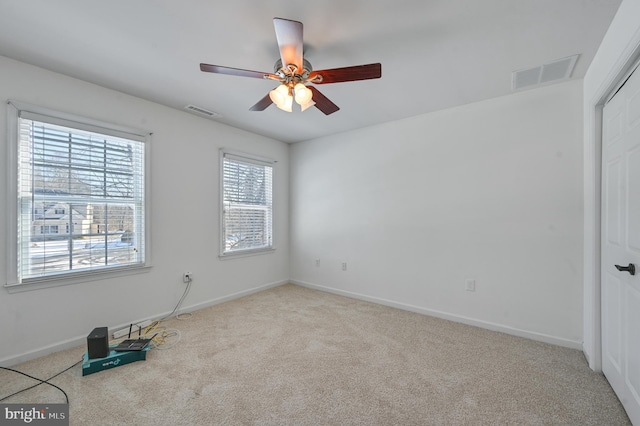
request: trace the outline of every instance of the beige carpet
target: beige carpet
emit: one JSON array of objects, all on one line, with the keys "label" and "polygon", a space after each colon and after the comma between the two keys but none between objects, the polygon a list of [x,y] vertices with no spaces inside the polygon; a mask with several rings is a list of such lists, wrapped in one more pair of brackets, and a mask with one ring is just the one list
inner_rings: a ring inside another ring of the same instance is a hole
[{"label": "beige carpet", "polygon": [[[71,425],[323,425],[519,425],[624,425],[630,422],[604,377],[590,370],[580,352],[295,286],[286,285],[199,311],[190,320],[171,320],[164,324],[182,331],[182,341],[171,349],[150,351],[146,360],[83,377],[80,364],[51,381],[69,393]],[[82,358],[84,346],[15,366],[20,370],[45,379]],[[63,394],[45,384],[3,402],[64,402]],[[0,398],[32,384],[31,380],[0,370]]]}]

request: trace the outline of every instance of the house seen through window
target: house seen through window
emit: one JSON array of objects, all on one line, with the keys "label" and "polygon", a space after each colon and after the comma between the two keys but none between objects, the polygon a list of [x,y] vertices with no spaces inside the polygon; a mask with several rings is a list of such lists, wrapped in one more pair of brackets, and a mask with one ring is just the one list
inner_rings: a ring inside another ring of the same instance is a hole
[{"label": "house seen through window", "polygon": [[47,116],[19,110],[17,152],[18,161],[17,178],[17,229],[18,233],[17,282],[22,283],[31,279],[56,275],[144,265],[145,259],[145,169],[144,165],[145,147],[144,138],[136,135],[115,135],[93,131],[90,125],[74,127],[61,120],[53,120]]}]

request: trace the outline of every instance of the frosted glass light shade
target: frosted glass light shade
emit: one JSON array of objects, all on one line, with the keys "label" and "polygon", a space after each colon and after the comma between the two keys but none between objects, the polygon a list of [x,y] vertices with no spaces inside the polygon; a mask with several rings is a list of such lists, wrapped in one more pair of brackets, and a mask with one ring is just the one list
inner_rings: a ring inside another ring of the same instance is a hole
[{"label": "frosted glass light shade", "polygon": [[292,112],[293,96],[287,94],[284,98],[282,105],[277,105],[280,109],[285,111],[288,112]]},{"label": "frosted glass light shade", "polygon": [[301,111],[304,111],[309,108],[315,105],[316,103],[311,99],[310,101],[305,104],[301,105]]},{"label": "frosted glass light shade", "polygon": [[294,86],[295,97],[295,101],[302,106],[308,104],[312,99],[313,94],[310,89],[308,89],[303,83],[299,83]]},{"label": "frosted glass light shade", "polygon": [[280,108],[285,104],[285,100],[288,95],[289,97],[289,91],[287,85],[280,85],[275,89],[269,92],[269,96],[272,101]]}]

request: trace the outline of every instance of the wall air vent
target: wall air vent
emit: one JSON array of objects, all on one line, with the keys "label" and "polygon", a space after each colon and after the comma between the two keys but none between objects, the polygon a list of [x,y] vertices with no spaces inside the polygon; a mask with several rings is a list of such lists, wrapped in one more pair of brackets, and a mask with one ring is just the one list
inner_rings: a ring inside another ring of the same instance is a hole
[{"label": "wall air vent", "polygon": [[545,85],[550,83],[559,82],[570,78],[579,55],[572,56],[551,61],[536,67],[514,71],[512,73],[512,91],[530,88],[540,85]]},{"label": "wall air vent", "polygon": [[184,108],[189,111],[197,114],[203,116],[211,118],[218,118],[222,117],[222,115],[218,113],[193,105],[188,105],[184,107]]}]

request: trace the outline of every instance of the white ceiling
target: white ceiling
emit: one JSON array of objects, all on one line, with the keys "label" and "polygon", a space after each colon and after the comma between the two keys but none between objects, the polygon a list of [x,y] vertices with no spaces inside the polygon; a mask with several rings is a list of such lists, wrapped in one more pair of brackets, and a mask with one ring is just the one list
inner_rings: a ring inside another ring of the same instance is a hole
[{"label": "white ceiling", "polygon": [[[583,77],[621,1],[617,0],[315,0],[227,1],[212,0],[0,0],[0,54],[12,58],[179,109],[191,104],[223,114],[217,121],[286,142],[295,142],[509,94],[511,90],[511,72],[575,54],[580,54],[572,79]],[[327,117],[315,108],[287,113],[272,106],[262,112],[252,112],[248,109],[278,84],[271,81],[200,72],[200,62],[271,73],[279,55],[272,23],[273,16],[296,20],[304,23],[305,56],[316,70],[382,62],[382,79],[315,86],[342,109]]]}]

